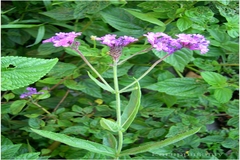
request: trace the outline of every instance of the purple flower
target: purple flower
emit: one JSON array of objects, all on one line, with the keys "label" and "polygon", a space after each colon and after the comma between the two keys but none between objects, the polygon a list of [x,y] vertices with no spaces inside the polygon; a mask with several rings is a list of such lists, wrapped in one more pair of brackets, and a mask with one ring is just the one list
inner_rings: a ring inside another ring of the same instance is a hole
[{"label": "purple flower", "polygon": [[37,92],[36,88],[31,87],[27,87],[26,90],[29,92],[26,92],[20,95],[20,98],[24,98],[32,96],[34,94],[45,94],[42,92]]},{"label": "purple flower", "polygon": [[171,54],[185,47],[191,50],[200,50],[202,55],[207,52],[208,52],[208,49],[209,41],[206,40],[205,37],[199,34],[183,34],[175,35],[179,38],[175,39],[174,39],[166,34],[159,32],[155,33],[151,32],[148,32],[148,34],[144,34],[148,39],[148,41],[152,46],[154,48],[158,51],[163,51],[168,53]]},{"label": "purple flower", "polygon": [[148,41],[152,46],[154,48],[158,51],[163,51],[168,53],[171,54],[176,51],[182,48],[182,45],[175,39],[174,39],[166,34],[159,32],[158,33],[148,32],[148,34],[144,34],[148,39]]},{"label": "purple flower", "polygon": [[184,46],[182,47],[189,48],[191,50],[200,50],[201,54],[204,54],[209,51],[208,47],[210,42],[209,41],[205,39],[205,37],[199,34],[180,34],[176,35],[178,37],[178,41]]},{"label": "purple flower", "polygon": [[73,32],[65,33],[62,32],[54,34],[57,35],[43,41],[42,43],[46,43],[50,42],[55,44],[53,45],[56,47],[64,46],[62,47],[67,47],[71,45],[73,45],[71,44],[75,41],[74,40],[76,37],[81,35],[81,32],[75,33],[77,32]]},{"label": "purple flower", "polygon": [[115,61],[119,61],[118,60],[121,54],[122,50],[123,47],[129,44],[138,40],[133,37],[127,36],[121,36],[118,38],[116,38],[116,35],[115,35],[108,34],[104,36],[99,38],[98,36],[96,39],[97,40],[101,42],[101,43],[106,45],[110,47],[110,56],[112,56],[112,57]]}]

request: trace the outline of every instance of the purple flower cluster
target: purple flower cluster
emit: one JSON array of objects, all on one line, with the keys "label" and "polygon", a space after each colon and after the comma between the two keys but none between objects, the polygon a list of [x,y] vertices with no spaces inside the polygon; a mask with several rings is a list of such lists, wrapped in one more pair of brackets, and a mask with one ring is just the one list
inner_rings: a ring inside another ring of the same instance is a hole
[{"label": "purple flower cluster", "polygon": [[96,40],[101,41],[101,43],[106,45],[110,47],[110,48],[117,47],[123,47],[129,44],[138,40],[138,39],[133,38],[135,37],[125,36],[120,36],[120,37],[116,39],[116,35],[114,35],[108,34],[104,36],[99,38],[97,36]]},{"label": "purple flower cluster", "polygon": [[55,47],[61,47],[59,46],[65,47],[69,47],[67,46],[73,45],[71,44],[75,41],[74,40],[76,37],[81,35],[81,32],[75,33],[77,32],[73,32],[65,33],[62,32],[54,34],[57,35],[43,41],[42,43],[46,43],[50,42],[54,44]]},{"label": "purple flower cluster", "polygon": [[148,32],[148,34],[144,34],[148,39],[148,41],[152,46],[154,48],[158,51],[162,51],[166,52],[170,54],[174,53],[174,52],[183,48],[187,48],[191,50],[200,50],[201,54],[204,54],[209,51],[208,50],[209,41],[205,39],[205,37],[199,34],[183,34],[175,35],[179,38],[178,39],[174,39],[171,37],[163,33],[159,32],[155,33],[151,32]]},{"label": "purple flower cluster", "polygon": [[45,94],[42,92],[37,92],[36,88],[31,87],[27,87],[26,90],[29,92],[26,92],[20,95],[20,98],[24,98],[32,96],[34,94]]},{"label": "purple flower cluster", "polygon": [[110,47],[110,56],[116,61],[118,61],[119,57],[120,57],[122,52],[122,48],[127,45],[138,40],[133,37],[127,36],[121,36],[118,38],[116,38],[116,35],[115,35],[108,34],[104,36],[99,38],[100,37],[95,38],[96,40],[101,42],[101,43],[106,45]]}]

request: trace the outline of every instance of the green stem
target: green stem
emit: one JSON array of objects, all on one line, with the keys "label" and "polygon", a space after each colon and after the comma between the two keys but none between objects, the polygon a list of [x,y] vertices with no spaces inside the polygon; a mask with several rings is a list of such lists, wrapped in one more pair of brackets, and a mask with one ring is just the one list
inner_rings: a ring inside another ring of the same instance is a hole
[{"label": "green stem", "polygon": [[168,54],[166,55],[162,58],[155,62],[146,72],[133,82],[124,88],[119,91],[121,93],[126,92],[127,89],[133,85],[138,82],[150,72],[156,65],[162,61],[171,54]]},{"label": "green stem", "polygon": [[188,66],[185,67],[188,68],[198,73],[202,73],[201,72],[194,68],[188,65]]},{"label": "green stem", "polygon": [[105,79],[98,73],[99,72],[95,70],[95,69],[88,61],[80,51],[76,48],[71,48],[73,49],[77,52],[78,52],[80,56],[83,60],[92,70],[92,72],[93,70],[95,74],[100,78],[102,82],[112,90],[114,89],[105,81]]},{"label": "green stem", "polygon": [[[117,61],[114,60],[113,68],[114,84],[115,91],[116,101],[116,109],[117,123],[120,129],[121,127],[121,103],[120,96],[119,87],[117,73]],[[118,143],[118,147],[117,151],[118,155],[119,155],[122,149],[123,141],[123,135],[122,131],[118,131],[119,139]]]},{"label": "green stem", "polygon": [[177,73],[179,77],[183,78],[183,75],[176,69],[174,68],[176,67],[173,67],[176,72]]},{"label": "green stem", "polygon": [[32,103],[39,107],[40,108],[49,115],[51,115],[51,113],[37,103],[32,100]]}]

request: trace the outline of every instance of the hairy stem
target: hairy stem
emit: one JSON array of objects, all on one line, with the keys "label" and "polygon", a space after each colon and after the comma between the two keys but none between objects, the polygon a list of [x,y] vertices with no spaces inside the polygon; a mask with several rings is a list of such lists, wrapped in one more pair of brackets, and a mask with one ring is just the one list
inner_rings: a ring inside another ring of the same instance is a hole
[{"label": "hairy stem", "polygon": [[[117,123],[120,129],[121,127],[121,102],[120,98],[119,87],[117,73],[117,61],[114,60],[113,68],[114,84],[115,91],[116,101],[116,109]],[[123,140],[123,135],[122,131],[118,131],[119,140],[118,142],[118,146],[117,153],[120,154],[122,148]]]}]

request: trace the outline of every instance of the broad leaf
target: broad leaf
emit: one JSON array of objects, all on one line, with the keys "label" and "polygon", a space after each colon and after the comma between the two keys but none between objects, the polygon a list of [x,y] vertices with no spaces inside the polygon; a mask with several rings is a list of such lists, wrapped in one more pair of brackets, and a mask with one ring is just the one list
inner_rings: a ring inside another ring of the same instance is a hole
[{"label": "broad leaf", "polygon": [[1,159],[12,159],[18,151],[22,145],[23,144],[16,144],[14,145],[1,145]]},{"label": "broad leaf", "polygon": [[224,87],[226,83],[226,79],[227,81],[226,77],[225,77],[220,74],[213,72],[201,72],[201,75],[206,82],[210,85],[221,87]]},{"label": "broad leaf", "polygon": [[122,126],[126,131],[128,128],[131,124],[135,118],[138,112],[140,104],[141,96],[141,92],[139,83],[137,83],[137,89],[133,90],[131,96],[130,95],[130,100],[128,104],[125,108],[121,117]]},{"label": "broad leaf", "polygon": [[57,58],[53,59],[46,60],[44,59],[30,58],[13,56],[10,56],[6,57],[2,57],[1,63],[2,79],[2,83],[1,85],[2,91],[11,90],[30,85],[31,84],[37,81],[42,77],[46,75],[53,67],[57,62],[58,60]]},{"label": "broad leaf", "polygon": [[181,32],[191,27],[192,25],[192,21],[187,17],[182,17],[178,19],[177,22],[177,26],[178,28]]},{"label": "broad leaf", "polygon": [[193,97],[197,97],[205,93],[207,88],[207,85],[205,85],[193,78],[171,78],[173,79],[168,79],[164,81],[159,82],[146,87],[145,88],[158,91],[160,92],[164,92],[170,95],[180,96]]},{"label": "broad leaf", "polygon": [[[180,50],[175,52],[171,55],[163,60],[168,63],[174,67],[178,70],[182,72],[187,64],[191,61],[192,57],[192,53],[193,54],[191,50],[184,48]],[[160,52],[154,49],[153,50],[154,53],[157,57],[162,58],[168,53],[161,51]]]},{"label": "broad leaf", "polygon": [[11,113],[14,115],[18,114],[23,108],[26,104],[28,102],[25,100],[17,100],[13,102],[10,107]]},{"label": "broad leaf", "polygon": [[201,128],[194,128],[194,129],[184,132],[186,133],[179,134],[173,137],[165,139],[165,140],[157,142],[150,142],[140,145],[140,146],[128,149],[121,152],[120,156],[129,155],[134,155],[138,153],[146,152],[153,149],[158,148],[164,147],[177,142],[186,138],[198,132]]},{"label": "broad leaf", "polygon": [[36,152],[32,153],[25,153],[20,155],[16,157],[14,157],[14,160],[20,160],[35,159],[39,159],[40,152]]},{"label": "broad leaf", "polygon": [[112,148],[102,145],[98,143],[93,142],[86,140],[81,139],[68,136],[60,133],[56,133],[48,131],[32,129],[30,129],[34,132],[44,137],[52,139],[68,145],[74,147],[84,149],[89,151],[92,152],[101,154],[113,157],[115,157],[115,152]]},{"label": "broad leaf", "polygon": [[107,23],[118,30],[123,32],[130,33],[133,35],[139,35],[139,36],[143,34],[144,32],[143,27],[143,23],[138,19],[137,19],[130,14],[126,11],[120,8],[113,8],[115,7],[109,8],[108,6],[108,8],[100,12],[100,14]]},{"label": "broad leaf", "polygon": [[87,72],[89,77],[99,86],[103,89],[113,93],[114,91],[114,90],[103,83],[99,81],[90,74],[90,72]]},{"label": "broad leaf", "polygon": [[233,92],[232,91],[231,89],[227,88],[219,88],[215,90],[214,91],[214,97],[221,103],[225,103],[229,101],[232,97]]}]

